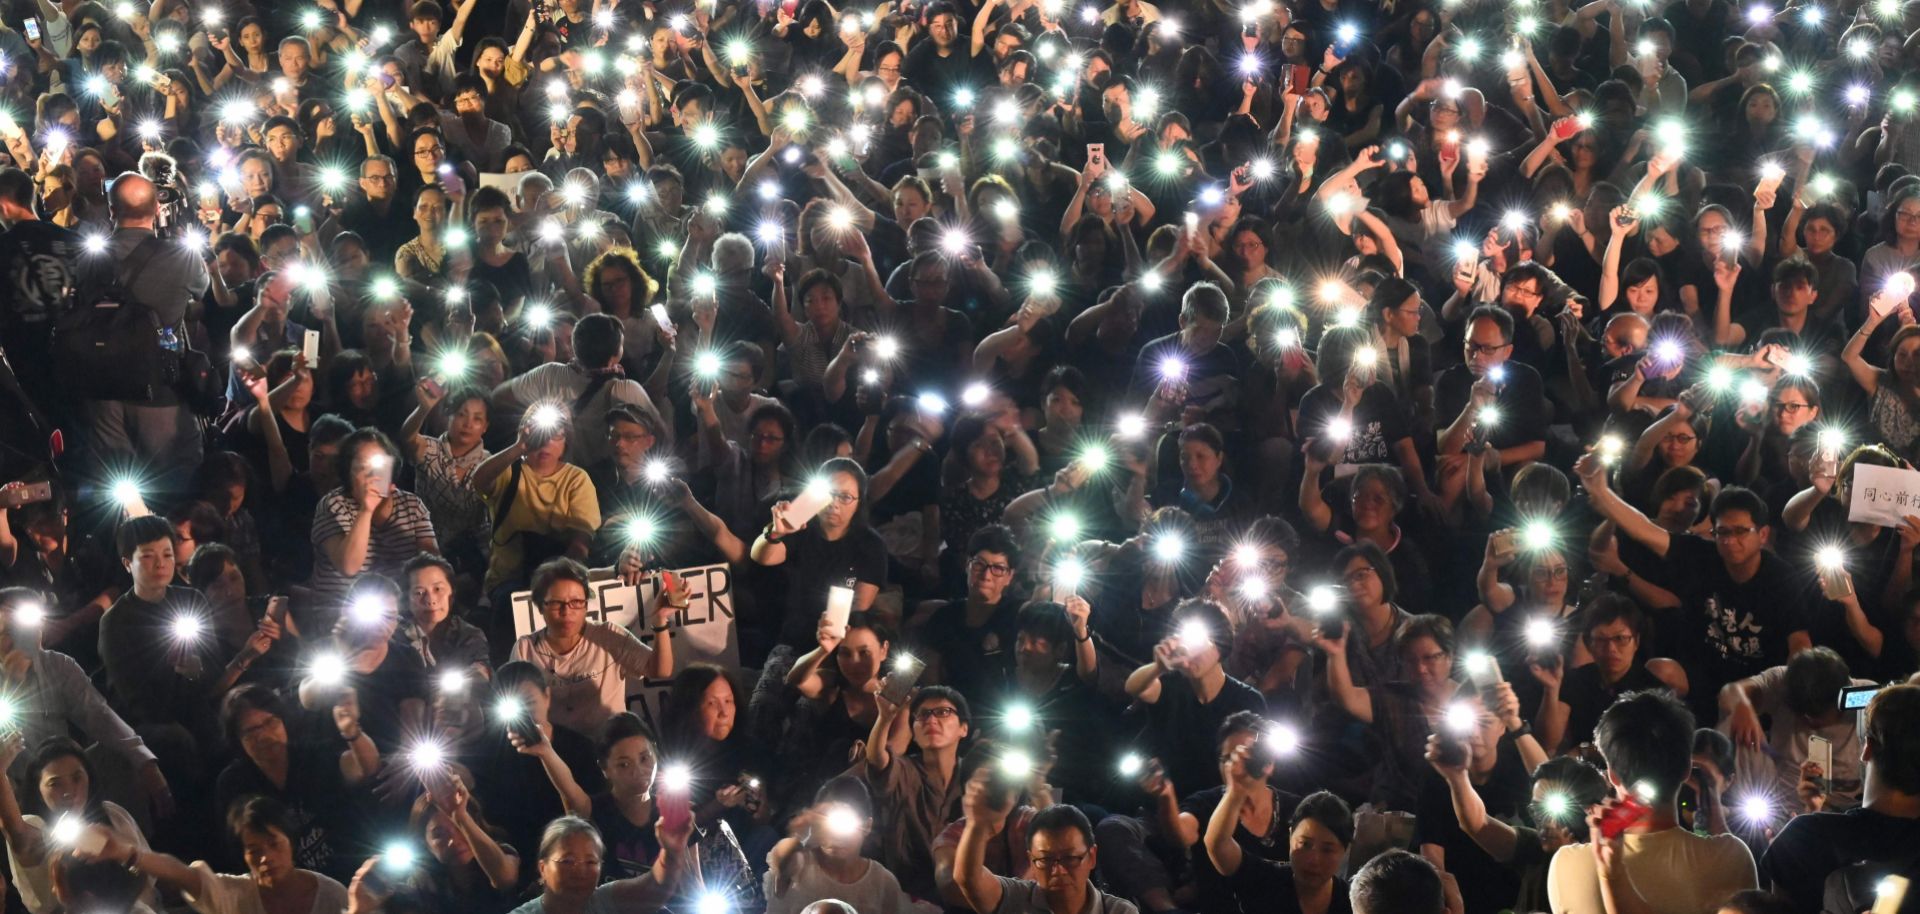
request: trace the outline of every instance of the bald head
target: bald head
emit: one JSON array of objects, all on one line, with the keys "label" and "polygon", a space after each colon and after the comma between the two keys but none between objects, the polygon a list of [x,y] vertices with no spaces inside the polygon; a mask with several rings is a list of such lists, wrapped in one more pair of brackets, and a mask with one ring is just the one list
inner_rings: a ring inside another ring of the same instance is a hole
[{"label": "bald head", "polygon": [[835,899],[825,899],[810,903],[802,909],[801,914],[858,914],[855,908],[846,902]]},{"label": "bald head", "polygon": [[154,184],[147,178],[137,173],[129,172],[116,177],[111,183],[109,191],[111,216],[117,225],[128,227],[151,227],[157,216],[156,193]]}]

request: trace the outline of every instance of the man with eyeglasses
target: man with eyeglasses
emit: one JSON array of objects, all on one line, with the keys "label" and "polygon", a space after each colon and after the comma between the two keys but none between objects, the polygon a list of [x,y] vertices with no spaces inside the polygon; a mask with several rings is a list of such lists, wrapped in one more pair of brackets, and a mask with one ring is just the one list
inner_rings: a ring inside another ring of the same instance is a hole
[{"label": "man with eyeglasses", "polygon": [[961,896],[976,914],[1139,914],[1133,903],[1104,893],[1089,880],[1098,860],[1093,830],[1085,814],[1072,805],[1054,805],[1036,814],[1028,824],[1028,873],[1033,880],[992,875],[984,865],[986,841],[1003,829],[1013,805],[993,783],[991,767],[983,766],[966,785],[963,801],[966,822],[954,860],[954,880]]},{"label": "man with eyeglasses", "polygon": [[1578,743],[1589,739],[1603,712],[1621,695],[1641,690],[1666,688],[1683,697],[1690,692],[1686,670],[1670,658],[1640,659],[1639,652],[1648,627],[1647,617],[1630,597],[1606,592],[1591,600],[1579,616],[1583,640],[1594,662],[1569,669],[1559,664],[1552,668],[1530,663],[1532,677],[1542,684],[1542,697],[1532,722],[1540,743],[1551,755],[1561,752],[1564,742]]},{"label": "man with eyeglasses", "polygon": [[[686,481],[687,467],[672,456],[658,416],[635,405],[622,403],[607,410],[606,433],[611,453],[607,459],[585,468],[598,499],[600,516],[605,520],[596,532],[591,554],[596,565],[613,565],[632,584],[649,568],[684,568],[718,561],[739,562],[746,558],[746,545],[715,515],[696,499]],[[669,468],[668,478],[662,480],[648,470],[657,464]]]},{"label": "man with eyeglasses", "polygon": [[1436,448],[1439,454],[1457,454],[1482,441],[1497,453],[1497,465],[1503,468],[1541,459],[1545,454],[1545,430],[1550,419],[1541,376],[1532,366],[1512,361],[1515,324],[1513,316],[1500,306],[1480,306],[1468,316],[1463,363],[1446,369],[1436,382],[1436,413],[1441,424]]},{"label": "man with eyeglasses", "polygon": [[675,615],[687,608],[691,596],[687,582],[671,577],[656,592],[641,615],[654,637],[650,646],[622,625],[588,621],[589,597],[593,592],[585,566],[564,557],[547,562],[534,571],[531,581],[530,604],[541,615],[542,627],[516,640],[510,659],[532,662],[546,673],[552,701],[551,720],[596,738],[609,719],[626,709],[628,679],[643,677],[661,681],[671,676],[674,664],[670,628]]},{"label": "man with eyeglasses", "polygon": [[1714,700],[1723,686],[1786,662],[1789,656],[1812,645],[1803,594],[1808,582],[1769,549],[1768,506],[1755,492],[1737,487],[1724,488],[1711,502],[1712,539],[1670,532],[1644,515],[1610,488],[1605,467],[1597,454],[1588,453],[1574,465],[1595,512],[1666,562],[1663,571],[1680,606],[1667,622],[1664,642],[1685,647],[1681,659],[1692,682],[1691,703],[1709,716],[1715,712]]},{"label": "man with eyeglasses", "polygon": [[370,263],[391,264],[401,246],[413,237],[413,227],[409,221],[398,217],[396,205],[396,172],[394,160],[384,154],[367,158],[361,165],[359,183],[360,193],[345,203],[338,220],[339,226],[360,236],[366,243]]},{"label": "man with eyeglasses", "polygon": [[1021,601],[1008,598],[1020,563],[1018,541],[1006,525],[990,524],[972,532],[966,544],[966,590],[960,597],[923,602],[908,625],[917,651],[939,671],[938,680],[958,688],[963,694],[983,695],[988,685],[999,681],[1016,638],[1015,624]]}]

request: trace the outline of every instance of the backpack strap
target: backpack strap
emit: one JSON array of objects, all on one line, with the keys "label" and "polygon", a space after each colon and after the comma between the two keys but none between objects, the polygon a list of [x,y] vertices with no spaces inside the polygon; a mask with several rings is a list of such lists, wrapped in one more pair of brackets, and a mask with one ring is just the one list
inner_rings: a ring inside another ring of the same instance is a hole
[{"label": "backpack strap", "polygon": [[137,288],[137,282],[151,263],[164,248],[164,241],[157,236],[151,236],[144,239],[131,251],[116,273],[116,279],[126,288],[130,290]]},{"label": "backpack strap", "polygon": [[582,394],[573,402],[570,415],[576,416],[604,389],[614,380],[620,376],[614,371],[607,371],[592,378]]}]

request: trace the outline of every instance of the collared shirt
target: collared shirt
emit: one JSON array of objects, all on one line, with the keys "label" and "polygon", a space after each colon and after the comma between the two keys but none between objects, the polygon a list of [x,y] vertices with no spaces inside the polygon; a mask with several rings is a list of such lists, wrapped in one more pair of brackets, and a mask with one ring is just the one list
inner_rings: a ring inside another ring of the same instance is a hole
[{"label": "collared shirt", "polygon": [[1028,880],[996,876],[1002,891],[1000,903],[992,914],[1138,914],[1138,910],[1133,903],[1104,893],[1089,881],[1087,887],[1087,903],[1080,912],[1052,912],[1047,903],[1044,890],[1038,883]]},{"label": "collared shirt", "polygon": [[950,820],[959,815],[959,802],[966,783],[957,764],[944,785],[936,787],[921,757],[896,754],[885,771],[874,773],[864,761],[857,763],[851,772],[872,784],[876,806],[876,830],[881,840],[876,858],[899,879],[904,890],[917,897],[935,897],[931,850],[933,840]]}]

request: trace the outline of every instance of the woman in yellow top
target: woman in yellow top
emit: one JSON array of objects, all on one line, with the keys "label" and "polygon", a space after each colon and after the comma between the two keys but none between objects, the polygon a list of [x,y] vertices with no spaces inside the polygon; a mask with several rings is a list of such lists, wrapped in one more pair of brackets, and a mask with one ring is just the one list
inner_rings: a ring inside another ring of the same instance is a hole
[{"label": "woman in yellow top", "polygon": [[503,611],[511,591],[524,588],[531,570],[551,558],[565,557],[586,561],[594,532],[601,524],[597,493],[586,471],[564,461],[571,418],[563,403],[541,401],[528,407],[515,444],[488,459],[473,471],[473,486],[484,495],[494,521],[489,565],[484,585],[496,608]]}]

